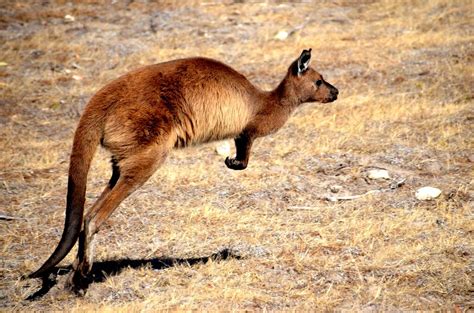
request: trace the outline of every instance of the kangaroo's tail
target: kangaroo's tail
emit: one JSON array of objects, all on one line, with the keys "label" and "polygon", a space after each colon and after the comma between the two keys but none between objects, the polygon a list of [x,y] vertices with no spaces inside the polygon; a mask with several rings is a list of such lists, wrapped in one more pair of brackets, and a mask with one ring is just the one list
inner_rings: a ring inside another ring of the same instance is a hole
[{"label": "kangaroo's tail", "polygon": [[70,159],[70,163],[68,181],[67,202],[64,228],[62,236],[58,245],[47,261],[36,271],[27,276],[31,278],[43,277],[50,274],[56,264],[57,264],[68,254],[75,244],[79,236],[82,227],[87,177],[90,165],[102,135],[102,119],[96,115],[87,113],[87,108],[80,121],[74,137],[73,147]]}]

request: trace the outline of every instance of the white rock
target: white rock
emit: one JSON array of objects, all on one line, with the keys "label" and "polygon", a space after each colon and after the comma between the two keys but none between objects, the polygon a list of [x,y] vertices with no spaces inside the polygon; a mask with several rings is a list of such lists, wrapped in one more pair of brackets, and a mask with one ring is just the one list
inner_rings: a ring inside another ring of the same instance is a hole
[{"label": "white rock", "polygon": [[282,41],[287,39],[289,35],[290,34],[286,31],[280,30],[275,36],[274,38],[278,40],[281,40]]},{"label": "white rock", "polygon": [[71,15],[68,14],[64,16],[64,19],[68,22],[73,22],[75,21],[75,17]]},{"label": "white rock", "polygon": [[230,143],[227,141],[223,141],[219,143],[218,143],[215,147],[217,154],[218,154],[225,157],[230,156],[231,150]]},{"label": "white rock", "polygon": [[419,200],[432,200],[436,198],[441,194],[441,190],[437,188],[426,186],[428,187],[423,187],[418,189],[416,192],[415,197]]},{"label": "white rock", "polygon": [[367,177],[371,179],[390,179],[390,176],[388,171],[387,170],[379,169],[371,169],[373,170],[369,170],[367,174]]}]

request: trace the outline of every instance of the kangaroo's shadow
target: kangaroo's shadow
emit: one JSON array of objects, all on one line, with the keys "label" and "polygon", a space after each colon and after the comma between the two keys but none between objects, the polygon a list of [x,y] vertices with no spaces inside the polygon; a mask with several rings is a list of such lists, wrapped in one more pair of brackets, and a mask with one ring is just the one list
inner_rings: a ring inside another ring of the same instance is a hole
[{"label": "kangaroo's shadow", "polygon": [[[96,262],[94,263],[90,272],[85,279],[83,287],[85,291],[90,284],[93,283],[104,282],[108,277],[120,274],[125,268],[139,268],[147,265],[156,270],[163,269],[182,264],[192,265],[206,263],[212,260],[212,261],[225,260],[230,258],[241,259],[241,256],[233,254],[229,249],[224,249],[209,256],[196,258],[167,258],[135,259],[124,259]],[[49,292],[50,289],[56,285],[58,275],[64,275],[68,273],[72,270],[72,266],[66,267],[55,267],[54,271],[47,277],[42,277],[42,285],[40,289],[34,293],[28,296],[26,300],[36,300],[42,297]]]}]

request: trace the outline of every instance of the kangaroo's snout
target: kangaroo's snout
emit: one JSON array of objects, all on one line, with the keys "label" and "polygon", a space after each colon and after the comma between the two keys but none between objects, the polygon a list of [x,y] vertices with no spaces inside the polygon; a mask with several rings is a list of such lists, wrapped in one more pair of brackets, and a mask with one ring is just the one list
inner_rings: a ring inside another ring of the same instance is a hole
[{"label": "kangaroo's snout", "polygon": [[339,93],[338,89],[329,83],[325,81],[325,85],[326,89],[327,90],[326,95],[323,101],[320,102],[324,103],[328,103],[337,100],[338,95]]},{"label": "kangaroo's snout", "polygon": [[333,86],[332,87],[330,93],[330,100],[329,102],[335,101],[337,99],[339,92],[337,88]]}]

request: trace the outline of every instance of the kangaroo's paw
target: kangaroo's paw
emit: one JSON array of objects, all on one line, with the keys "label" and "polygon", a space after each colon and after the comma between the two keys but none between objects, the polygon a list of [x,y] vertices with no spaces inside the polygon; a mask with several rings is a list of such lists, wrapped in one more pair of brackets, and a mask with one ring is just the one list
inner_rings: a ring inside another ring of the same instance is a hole
[{"label": "kangaroo's paw", "polygon": [[66,288],[67,289],[73,292],[77,295],[79,296],[83,296],[85,295],[89,285],[91,283],[90,279],[87,274],[88,273],[84,271],[81,269],[88,268],[88,266],[82,267],[80,266],[79,268],[72,271],[67,278],[65,286]]},{"label": "kangaroo's paw", "polygon": [[230,158],[228,156],[225,160],[225,163],[228,168],[235,170],[242,170],[246,168],[248,166],[245,163],[234,158]]}]

